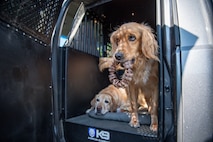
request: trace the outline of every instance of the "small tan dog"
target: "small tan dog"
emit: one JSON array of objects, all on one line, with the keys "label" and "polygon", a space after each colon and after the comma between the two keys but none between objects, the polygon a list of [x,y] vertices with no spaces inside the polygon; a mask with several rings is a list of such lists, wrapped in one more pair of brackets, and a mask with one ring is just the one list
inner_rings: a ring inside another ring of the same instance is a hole
[{"label": "small tan dog", "polygon": [[115,85],[109,85],[109,86],[101,90],[91,101],[91,108],[86,111],[86,113],[88,113],[93,110],[95,111],[95,114],[99,115],[103,115],[107,113],[108,112],[127,111],[129,111],[130,107],[130,103],[128,102],[127,95],[125,89],[121,88],[117,88],[113,86]]}]

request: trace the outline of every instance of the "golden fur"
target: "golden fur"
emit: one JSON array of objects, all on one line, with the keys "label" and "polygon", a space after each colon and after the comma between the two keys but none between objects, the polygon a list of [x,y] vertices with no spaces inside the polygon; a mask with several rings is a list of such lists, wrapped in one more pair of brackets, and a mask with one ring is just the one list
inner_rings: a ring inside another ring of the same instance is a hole
[{"label": "golden fur", "polygon": [[129,111],[130,107],[130,103],[128,102],[127,95],[125,89],[121,88],[117,88],[113,85],[109,85],[109,86],[101,90],[91,101],[91,108],[86,111],[86,113],[88,113],[92,110],[94,110],[96,114],[102,115],[107,113],[108,112],[125,111]]},{"label": "golden fur", "polygon": [[126,89],[131,105],[132,112],[131,115],[131,120],[129,124],[133,127],[138,127],[140,126],[138,118],[138,101],[141,107],[147,108],[151,116],[151,122],[150,129],[157,132],[158,126],[158,67],[158,62],[159,60],[157,55],[158,53],[158,47],[157,42],[151,28],[145,24],[141,24],[132,22],[121,25],[116,31],[114,31],[111,36],[110,39],[112,46],[111,55],[113,57],[106,57],[100,58],[99,67],[101,71],[105,69],[110,67],[114,61],[121,63],[121,64],[126,61],[131,60],[133,61],[133,78],[129,85]]}]

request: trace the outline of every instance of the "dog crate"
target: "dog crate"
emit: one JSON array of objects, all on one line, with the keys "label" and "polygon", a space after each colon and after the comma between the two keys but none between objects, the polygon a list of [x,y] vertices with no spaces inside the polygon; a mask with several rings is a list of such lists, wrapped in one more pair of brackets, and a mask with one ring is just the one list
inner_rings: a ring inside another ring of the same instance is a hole
[{"label": "dog crate", "polygon": [[[99,57],[104,57],[108,55],[108,52],[111,48],[109,41],[110,33],[116,29],[120,25],[126,22],[133,21],[140,23],[148,23],[156,32],[158,27],[156,27],[157,20],[156,1],[140,1],[136,0],[132,1],[115,1],[105,0],[101,1],[98,1],[84,5],[83,3],[72,1],[74,2],[65,2],[56,25],[52,40],[52,71],[54,99],[54,104],[55,138],[58,140],[65,138],[66,141],[75,142],[96,141],[115,142],[120,141],[124,142],[133,141],[137,142],[142,141],[163,141],[165,136],[163,131],[169,132],[173,126],[173,115],[167,106],[167,116],[166,121],[163,121],[163,111],[164,107],[162,103],[159,103],[159,132],[154,132],[149,129],[150,120],[150,116],[145,116],[144,123],[140,128],[133,128],[129,126],[128,121],[126,122],[105,118],[98,118],[86,114],[86,110],[90,107],[90,102],[98,92],[109,84],[108,71],[100,72],[98,68],[98,63]],[[163,90],[159,91],[160,97],[159,102],[163,102]],[[167,102],[172,104],[172,103],[170,94]],[[159,64],[160,74],[162,74],[162,68]],[[162,89],[163,82],[158,88]]]}]

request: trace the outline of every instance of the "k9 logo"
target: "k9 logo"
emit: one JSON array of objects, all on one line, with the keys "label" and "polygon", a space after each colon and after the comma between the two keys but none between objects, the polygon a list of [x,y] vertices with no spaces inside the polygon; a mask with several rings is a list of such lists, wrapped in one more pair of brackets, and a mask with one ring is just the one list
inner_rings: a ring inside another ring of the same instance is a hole
[{"label": "k9 logo", "polygon": [[88,138],[92,140],[99,141],[99,139],[106,140],[110,140],[110,133],[107,131],[101,130],[94,128],[88,128],[88,133],[89,137]]}]

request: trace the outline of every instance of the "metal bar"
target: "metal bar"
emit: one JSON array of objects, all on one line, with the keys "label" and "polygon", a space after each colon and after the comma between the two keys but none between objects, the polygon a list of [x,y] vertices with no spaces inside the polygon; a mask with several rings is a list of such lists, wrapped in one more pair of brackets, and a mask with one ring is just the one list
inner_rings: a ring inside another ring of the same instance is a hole
[{"label": "metal bar", "polygon": [[65,43],[65,46],[70,46],[72,41],[74,37],[77,32],[77,31],[79,28],[79,26],[81,23],[85,14],[85,8],[83,3],[81,3],[74,17],[71,31],[69,37],[68,35],[68,39]]},{"label": "metal bar", "polygon": [[106,3],[111,1],[113,0],[101,0],[97,1],[97,2],[90,5],[86,6],[86,9],[90,9],[98,6]]},{"label": "metal bar", "polygon": [[52,81],[53,105],[52,107],[53,111],[53,140],[54,142],[59,141],[65,141],[64,137],[63,128],[62,122],[60,117],[61,111],[59,107],[60,106],[60,102],[59,101],[62,94],[61,93],[62,82],[58,79],[63,76],[60,74],[61,70],[57,67],[60,65],[60,61],[59,59],[61,58],[58,52],[59,52],[60,37],[64,21],[68,10],[68,6],[70,5],[71,0],[65,0],[63,3],[55,28],[54,28],[51,40],[51,50],[52,56],[51,54],[52,62],[52,66],[51,71],[52,77]]},{"label": "metal bar", "polygon": [[87,25],[87,14],[85,17],[84,24],[83,22],[84,26],[84,29],[83,27],[84,31],[84,37],[83,42],[84,44],[83,49],[85,53],[86,51],[86,45],[87,45],[86,43],[87,39],[86,41],[87,35],[87,27],[86,29]]}]

